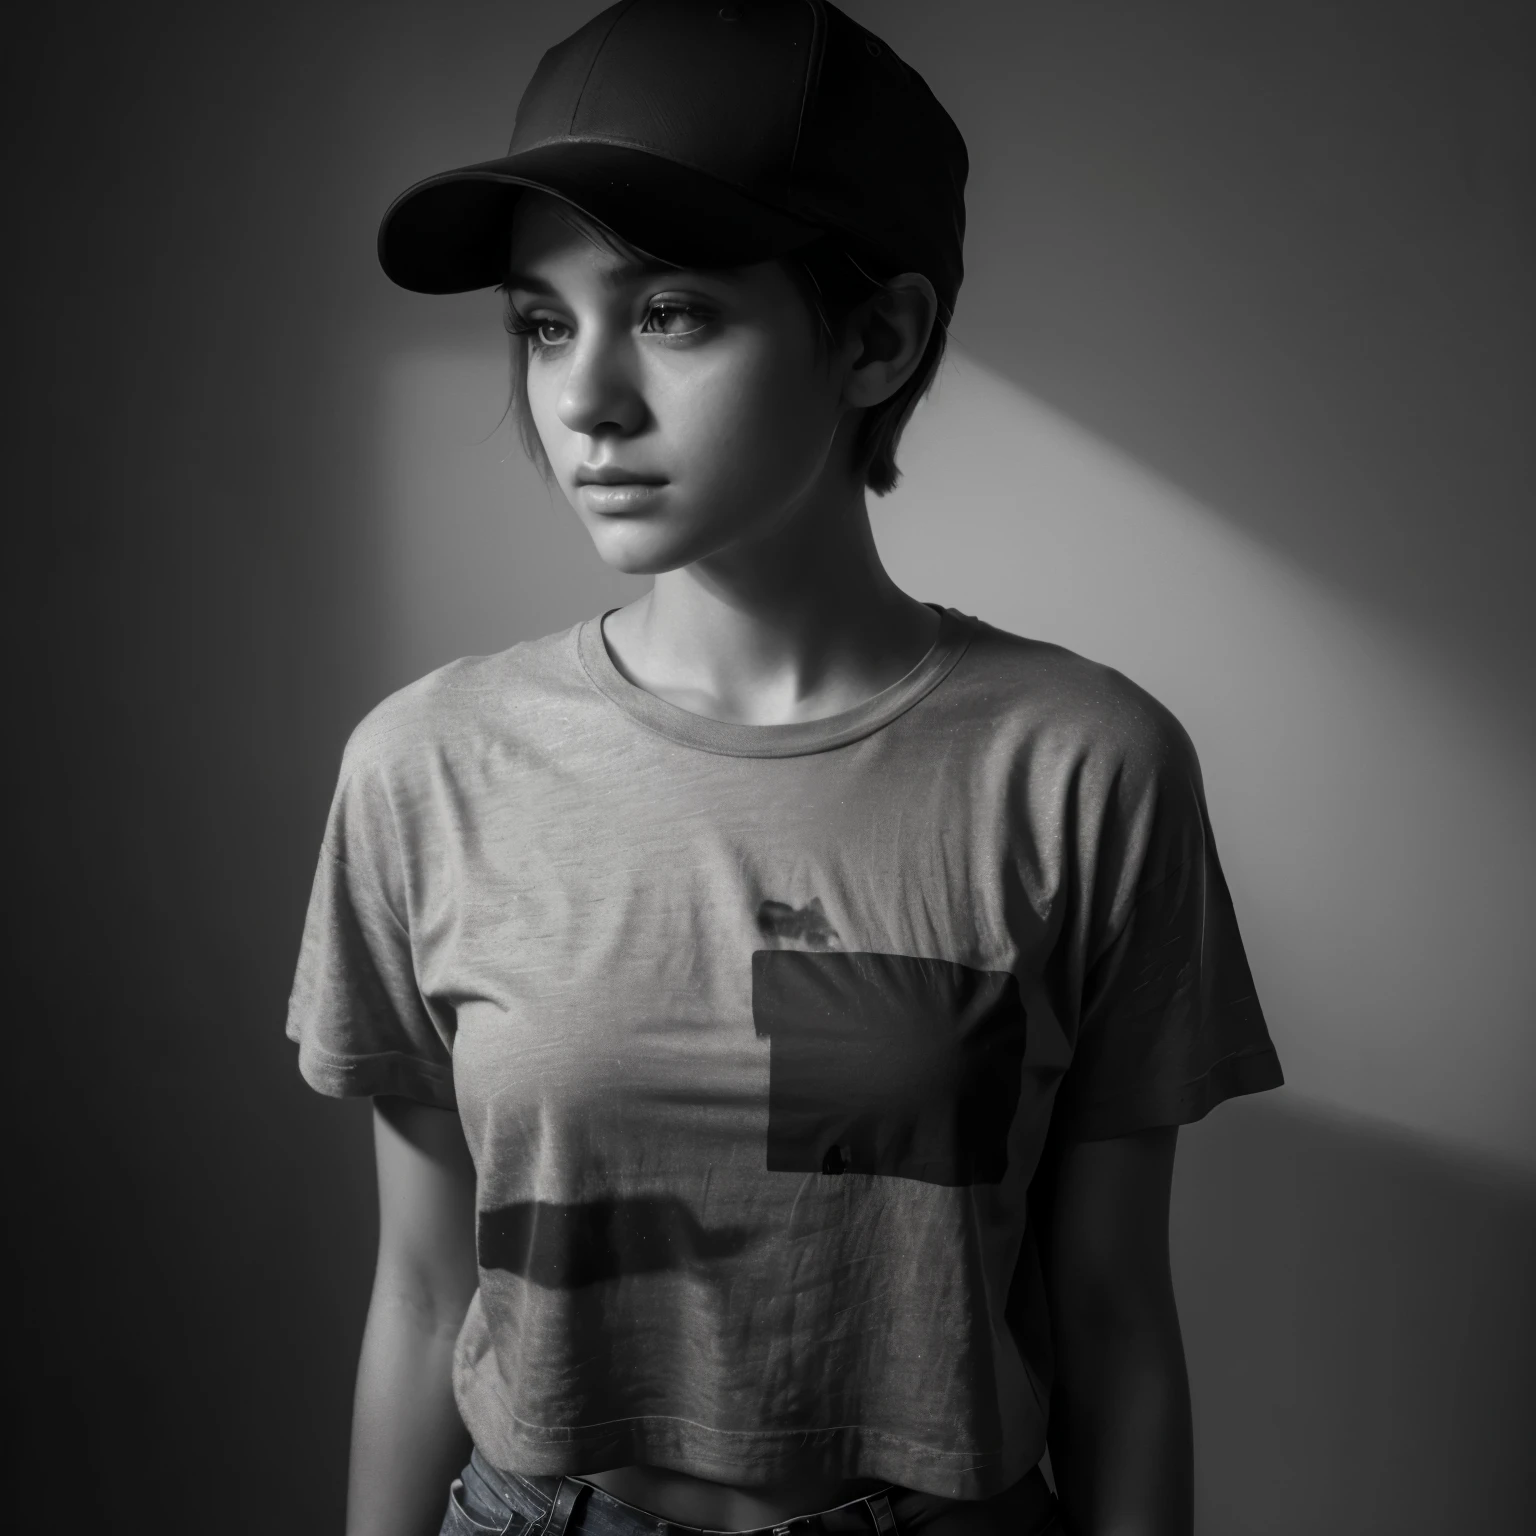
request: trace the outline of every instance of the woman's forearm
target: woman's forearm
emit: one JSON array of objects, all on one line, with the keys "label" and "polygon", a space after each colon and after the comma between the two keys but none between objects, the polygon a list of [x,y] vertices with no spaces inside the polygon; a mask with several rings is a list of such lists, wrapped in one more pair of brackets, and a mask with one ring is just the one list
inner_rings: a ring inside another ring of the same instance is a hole
[{"label": "woman's forearm", "polygon": [[436,1536],[442,1520],[448,1487],[467,1459],[471,1445],[454,1404],[451,1379],[452,1353],[462,1315],[450,1315],[381,1274],[375,1281],[358,1369],[353,1417],[346,1536]]},{"label": "woman's forearm", "polygon": [[1091,1337],[1071,1341],[1058,1364],[1058,1380],[1052,1403],[1051,1459],[1072,1536],[1190,1536],[1193,1523],[1193,1457],[1191,1411],[1186,1364],[1172,1299],[1166,1315],[1099,1324]]}]

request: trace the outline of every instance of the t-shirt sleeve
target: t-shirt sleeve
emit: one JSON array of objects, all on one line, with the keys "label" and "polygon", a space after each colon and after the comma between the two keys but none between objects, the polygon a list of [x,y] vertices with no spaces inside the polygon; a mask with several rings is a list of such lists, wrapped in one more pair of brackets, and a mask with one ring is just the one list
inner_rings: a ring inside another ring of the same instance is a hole
[{"label": "t-shirt sleeve", "polygon": [[1224,1099],[1280,1086],[1284,1080],[1259,1002],[1217,852],[1194,748],[1178,723],[1167,715],[1152,749],[1142,754],[1143,766],[1118,775],[1101,826],[1093,877],[1077,1036],[1072,1060],[1059,1091],[1055,1113],[1058,1131],[1071,1140],[1101,1139],[1198,1120]]},{"label": "t-shirt sleeve", "polygon": [[400,1095],[448,1109],[455,1106],[451,1052],[453,1018],[429,1004],[419,988],[408,915],[406,864],[388,791],[354,735],[343,761],[341,778],[332,802],[310,898],[288,1010],[286,1033],[299,1046],[299,1071],[315,1090],[336,1097]]}]

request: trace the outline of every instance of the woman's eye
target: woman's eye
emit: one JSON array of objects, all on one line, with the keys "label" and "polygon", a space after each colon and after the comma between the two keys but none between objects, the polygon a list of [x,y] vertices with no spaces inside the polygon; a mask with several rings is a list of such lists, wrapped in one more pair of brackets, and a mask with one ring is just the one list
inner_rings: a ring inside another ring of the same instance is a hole
[{"label": "woman's eye", "polygon": [[550,320],[538,320],[534,326],[535,337],[540,345],[548,347],[558,345],[565,339],[563,333],[566,328],[561,322]]},{"label": "woman's eye", "polygon": [[672,304],[654,304],[647,313],[645,329],[654,333],[675,336],[688,335],[703,328],[703,318],[698,311],[684,306]]}]

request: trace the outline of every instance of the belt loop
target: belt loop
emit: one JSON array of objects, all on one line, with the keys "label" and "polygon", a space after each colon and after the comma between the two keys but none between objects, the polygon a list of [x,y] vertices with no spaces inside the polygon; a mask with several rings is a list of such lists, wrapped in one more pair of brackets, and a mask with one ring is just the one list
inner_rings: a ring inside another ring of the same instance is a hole
[{"label": "belt loop", "polygon": [[554,1496],[549,1513],[546,1517],[540,1536],[566,1536],[568,1523],[580,1496],[590,1485],[562,1476],[559,1486]]},{"label": "belt loop", "polygon": [[866,1497],[864,1501],[874,1521],[878,1536],[900,1536],[899,1527],[885,1493],[881,1492]]}]

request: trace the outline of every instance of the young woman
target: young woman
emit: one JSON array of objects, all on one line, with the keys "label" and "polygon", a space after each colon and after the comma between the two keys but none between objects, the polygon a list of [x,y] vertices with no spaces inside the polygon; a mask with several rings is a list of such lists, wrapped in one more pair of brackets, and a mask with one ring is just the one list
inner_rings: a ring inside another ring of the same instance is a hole
[{"label": "young woman", "polygon": [[[1280,1082],[1215,853],[1192,745],[1168,712],[1116,672],[902,592],[882,568],[866,497],[892,488],[900,430],[937,370],[959,282],[966,150],[932,93],[880,41],[819,0],[732,5],[627,0],[548,53],[523,99],[509,155],[413,187],[385,216],[379,253],[392,278],[421,292],[503,288],[523,437],[612,567],[655,576],[646,597],[558,634],[445,667],[380,704],[350,739],[326,831],[288,1019],[305,1078],[321,1092],[373,1097],[381,1216],[377,1274],[359,1368],[348,1512],[354,1536],[479,1530],[627,1536],[667,1529],[1031,1536],[1049,1530],[1166,1536],[1191,1530],[1192,1423],[1166,1240],[1176,1129],[1226,1097]],[[1059,1502],[1039,1468],[1048,1440]]]}]

